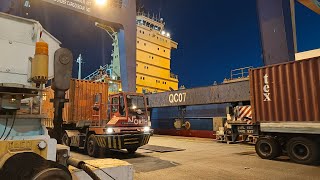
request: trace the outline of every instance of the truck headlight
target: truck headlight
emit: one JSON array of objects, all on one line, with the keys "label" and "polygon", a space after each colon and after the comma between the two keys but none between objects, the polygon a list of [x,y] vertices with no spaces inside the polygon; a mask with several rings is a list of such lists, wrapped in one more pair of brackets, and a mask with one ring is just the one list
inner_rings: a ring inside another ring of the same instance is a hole
[{"label": "truck headlight", "polygon": [[107,128],[106,132],[108,133],[106,134],[109,134],[113,133],[113,128]]},{"label": "truck headlight", "polygon": [[144,132],[149,132],[150,131],[150,127],[144,127]]}]

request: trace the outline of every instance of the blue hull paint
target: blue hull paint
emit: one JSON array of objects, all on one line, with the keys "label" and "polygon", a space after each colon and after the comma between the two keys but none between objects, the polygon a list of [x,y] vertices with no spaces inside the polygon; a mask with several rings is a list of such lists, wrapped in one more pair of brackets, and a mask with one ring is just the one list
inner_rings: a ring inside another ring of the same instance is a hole
[{"label": "blue hull paint", "polygon": [[[213,117],[226,117],[226,108],[230,104],[212,104],[208,105],[187,106],[186,111],[184,115],[185,120],[190,122],[191,126],[190,130],[194,130],[213,131],[214,127]],[[178,107],[167,107],[163,108],[153,108],[151,114],[151,120],[152,128],[160,130],[175,130],[174,123],[176,119],[181,118],[181,114]]]}]

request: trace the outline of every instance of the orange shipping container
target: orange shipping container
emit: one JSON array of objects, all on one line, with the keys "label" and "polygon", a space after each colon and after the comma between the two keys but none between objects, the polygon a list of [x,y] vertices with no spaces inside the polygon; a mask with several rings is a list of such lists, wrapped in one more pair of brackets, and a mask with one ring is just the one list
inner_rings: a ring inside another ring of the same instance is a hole
[{"label": "orange shipping container", "polygon": [[[97,82],[82,80],[72,79],[70,83],[70,89],[66,93],[66,98],[69,99],[69,102],[65,104],[65,107],[63,113],[63,120],[67,123],[75,123],[80,120],[94,120],[98,121],[99,119],[103,120],[107,120],[108,94],[108,83]],[[44,93],[42,107],[42,113],[47,116],[45,123],[48,127],[52,127],[52,122],[54,114],[53,104],[49,100],[54,98],[54,91],[49,87]],[[99,111],[93,110],[93,107],[98,104],[100,104],[96,102],[101,102],[100,106]]]},{"label": "orange shipping container", "polygon": [[320,57],[311,59],[280,64],[254,69],[250,71],[250,87],[251,103],[253,111],[253,121],[263,123],[284,123],[288,122],[292,123],[296,122],[315,123],[315,122],[320,123]]}]

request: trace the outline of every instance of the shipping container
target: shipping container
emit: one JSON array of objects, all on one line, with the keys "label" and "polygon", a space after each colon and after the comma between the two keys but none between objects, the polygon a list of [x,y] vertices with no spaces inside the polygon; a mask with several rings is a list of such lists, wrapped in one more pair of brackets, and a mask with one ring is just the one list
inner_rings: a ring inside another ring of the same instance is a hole
[{"label": "shipping container", "polygon": [[320,122],[320,77],[320,57],[306,60],[268,66],[262,68],[252,69],[250,72],[250,83],[251,105],[253,109],[253,121],[263,123],[298,122]]},{"label": "shipping container", "polygon": [[[97,82],[82,80],[72,79],[70,83],[70,89],[66,93],[66,98],[70,100],[65,105],[63,113],[63,118],[64,122],[68,124],[77,122],[80,120],[94,120],[98,121],[99,119],[104,120],[108,120],[107,114],[108,104],[107,106],[108,100],[108,83]],[[47,117],[45,122],[48,127],[52,126],[52,122],[54,114],[53,103],[49,100],[54,98],[54,91],[49,86],[43,94],[42,111],[43,115],[44,113]],[[94,106],[99,107],[99,111],[94,110]]]},{"label": "shipping container", "polygon": [[[250,74],[251,104],[252,108],[254,125],[246,125],[256,127],[260,129],[255,147],[256,152],[262,159],[274,159],[282,155],[288,155],[292,161],[304,164],[312,164],[317,163],[320,159],[320,76],[320,57],[264,67],[250,70]],[[250,132],[243,129],[250,129],[251,134],[254,128],[247,128],[243,125],[235,125],[234,132]]]}]

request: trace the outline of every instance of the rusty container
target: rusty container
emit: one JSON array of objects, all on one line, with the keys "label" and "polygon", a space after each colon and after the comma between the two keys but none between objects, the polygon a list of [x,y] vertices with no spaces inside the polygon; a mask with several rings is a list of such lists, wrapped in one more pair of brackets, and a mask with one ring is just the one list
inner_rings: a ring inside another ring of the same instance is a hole
[{"label": "rusty container", "polygon": [[253,121],[256,122],[266,123],[293,122],[311,122],[320,123],[320,57],[316,58],[274,65],[250,70],[250,92],[253,115]]},{"label": "rusty container", "polygon": [[[98,122],[100,120],[107,120],[108,96],[108,83],[97,82],[82,80],[72,79],[70,83],[70,89],[66,93],[66,98],[69,99],[69,102],[65,104],[65,107],[63,113],[63,119],[65,123],[76,123],[80,120],[89,120]],[[49,100],[54,98],[54,91],[49,86],[44,93],[42,105],[42,113],[48,118],[44,121],[46,126],[51,127],[54,113],[53,104]]]}]

